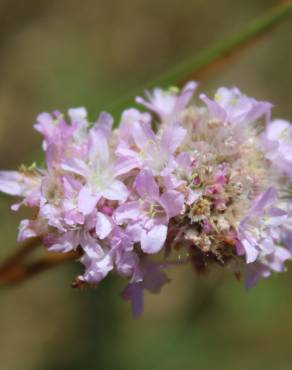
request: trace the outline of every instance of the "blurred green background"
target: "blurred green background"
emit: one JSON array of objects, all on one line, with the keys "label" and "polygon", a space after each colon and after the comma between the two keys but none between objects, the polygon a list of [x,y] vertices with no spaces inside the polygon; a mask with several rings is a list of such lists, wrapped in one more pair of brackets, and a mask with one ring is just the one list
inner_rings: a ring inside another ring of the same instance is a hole
[{"label": "blurred green background", "polygon": [[[139,320],[132,319],[129,305],[118,297],[124,283],[114,278],[106,280],[98,289],[72,290],[69,284],[81,268],[73,263],[47,272],[22,285],[0,292],[0,370],[45,370],[110,369],[211,370],[215,369],[234,370],[291,370],[292,298],[292,264],[289,272],[261,282],[250,292],[246,292],[241,282],[236,281],[228,271],[214,270],[208,276],[198,277],[187,266],[169,272],[172,282],[165,287],[160,295],[145,297],[145,312]],[[0,0],[0,168],[13,169],[23,162],[29,161],[40,146],[40,137],[32,129],[35,117],[39,111],[58,109],[65,110],[71,107],[83,105],[87,107],[92,117],[134,87],[157,76],[160,72],[218,40],[231,35],[274,4],[273,0],[198,0],[174,1],[152,0],[85,0],[81,2],[74,0]],[[291,92],[292,88],[292,22],[291,17],[230,65],[201,86],[209,92],[221,85],[237,85],[247,94],[274,102],[274,115],[292,120]],[[10,198],[1,198],[0,205],[1,259],[8,254],[15,243],[18,222],[21,216],[9,212]]]}]

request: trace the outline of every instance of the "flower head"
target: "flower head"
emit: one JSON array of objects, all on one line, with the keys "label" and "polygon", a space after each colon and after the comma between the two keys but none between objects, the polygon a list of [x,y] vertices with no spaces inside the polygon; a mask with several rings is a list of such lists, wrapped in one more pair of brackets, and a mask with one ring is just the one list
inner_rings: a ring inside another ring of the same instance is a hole
[{"label": "flower head", "polygon": [[118,128],[112,130],[113,120],[109,114],[102,112],[95,123],[89,122],[85,108],[69,109],[69,124],[64,115],[56,111],[52,114],[44,113],[38,116],[35,128],[43,137],[43,149],[45,153],[45,166],[22,166],[19,171],[0,171],[0,190],[10,195],[20,197],[20,202],[12,206],[15,211],[22,205],[35,209],[34,218],[22,220],[19,229],[19,240],[41,235],[48,251],[63,252],[76,251],[86,271],[76,279],[83,284],[98,284],[110,273],[114,272],[129,282],[122,295],[127,300],[131,300],[134,314],[140,313],[143,305],[143,288],[155,293],[168,281],[166,271],[169,267],[189,263],[199,271],[207,269],[212,264],[233,268],[236,274],[243,270],[246,275],[246,284],[249,288],[259,279],[285,270],[285,262],[292,257],[292,203],[286,196],[291,193],[290,187],[292,172],[292,134],[290,122],[282,120],[270,121],[271,104],[255,100],[243,94],[236,88],[219,88],[213,99],[202,93],[197,102],[192,98],[197,84],[191,81],[181,90],[172,88],[165,91],[158,88],[147,94],[147,100],[139,97],[135,100],[150,111],[144,112],[131,108],[124,111]]}]

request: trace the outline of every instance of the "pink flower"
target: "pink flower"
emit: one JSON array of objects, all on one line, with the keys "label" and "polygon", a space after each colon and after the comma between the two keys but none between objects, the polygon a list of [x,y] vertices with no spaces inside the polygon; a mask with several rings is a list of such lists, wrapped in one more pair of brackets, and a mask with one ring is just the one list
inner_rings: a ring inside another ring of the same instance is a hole
[{"label": "pink flower", "polygon": [[273,252],[263,257],[258,261],[254,263],[247,265],[245,284],[248,289],[252,287],[260,278],[266,278],[271,276],[272,272],[285,272],[285,262],[291,259],[291,253],[285,248],[278,246]]},{"label": "pink flower", "polygon": [[62,165],[62,169],[80,176],[84,179],[84,184],[79,192],[78,201],[79,210],[86,215],[92,212],[101,198],[104,198],[109,200],[124,201],[127,199],[128,195],[127,187],[118,179],[114,169],[114,162],[112,161],[106,135],[105,135],[104,131],[98,128],[92,128],[89,133],[88,150],[86,160],[77,159],[73,158]]},{"label": "pink flower", "polygon": [[[119,164],[131,170],[136,168],[145,169],[149,169],[156,174],[167,175],[173,171],[176,165],[175,160],[175,155],[176,151],[182,143],[186,135],[186,130],[178,124],[169,125],[156,135],[153,131],[148,120],[131,119],[128,121],[124,116],[121,127],[121,132],[127,131],[127,135],[123,134],[119,137],[119,143],[115,154],[119,157]],[[134,110],[128,112],[127,117],[134,115],[139,117]]]},{"label": "pink flower", "polygon": [[261,142],[264,147],[265,151],[266,158],[272,162],[274,167],[290,177],[292,176],[292,132],[291,123],[287,121],[278,119],[271,122],[267,125],[266,129],[263,133],[261,137],[262,141]]},{"label": "pink flower", "polygon": [[238,236],[239,242],[237,247],[239,255],[246,254],[246,263],[251,263],[265,256],[272,255],[275,251],[277,245],[279,245],[279,227],[283,225],[287,218],[287,213],[283,210],[279,208],[276,208],[275,204],[277,201],[277,191],[271,187],[266,190],[256,201],[248,213],[240,223],[238,230]]},{"label": "pink flower", "polygon": [[[76,250],[85,270],[77,279],[86,284],[98,284],[110,273],[115,273],[125,280],[127,285],[122,294],[123,298],[131,301],[134,315],[139,314],[143,307],[143,289],[157,294],[168,279],[165,272],[168,267],[191,263],[199,272],[216,263],[245,273],[247,287],[253,285],[257,280],[285,270],[286,261],[292,259],[292,206],[289,182],[292,174],[292,131],[288,121],[280,120],[270,121],[271,104],[248,97],[235,88],[220,88],[212,101],[204,93],[200,96],[204,104],[191,102],[197,84],[191,81],[181,91],[173,88],[166,91],[157,88],[144,99],[139,97],[135,100],[151,111],[144,112],[131,108],[123,111],[120,127],[113,129],[113,118],[108,113],[102,112],[95,123],[89,123],[85,107],[68,110],[68,119],[59,112],[41,113],[34,128],[43,135],[44,166],[21,167],[20,171],[0,171],[0,191],[20,198],[19,202],[11,207],[16,211],[22,205],[33,208],[32,218],[20,221],[18,240],[42,236],[44,244],[49,251],[65,253]],[[265,116],[267,124],[259,133],[259,122]]]},{"label": "pink flower", "polygon": [[207,106],[211,116],[224,122],[228,122],[232,124],[246,124],[253,123],[262,116],[265,115],[268,123],[270,118],[271,104],[267,102],[260,102],[241,93],[239,89],[235,88],[227,89],[229,88],[222,87],[217,90],[214,101],[210,99],[204,94],[200,95],[201,100],[203,100]]},{"label": "pink flower", "polygon": [[22,172],[16,171],[0,171],[0,191],[10,195],[15,196],[22,197],[23,199],[20,203],[14,204],[12,207],[13,210],[17,211],[22,204],[29,207],[35,207],[39,206],[40,196],[41,176],[33,171]]},{"label": "pink flower", "polygon": [[197,83],[192,81],[185,85],[180,93],[178,89],[172,89],[168,91],[163,90],[158,88],[154,89],[152,95],[148,91],[146,94],[148,101],[140,97],[136,97],[136,102],[143,105],[150,110],[156,113],[160,117],[162,121],[169,122],[175,122],[179,113],[185,108],[190,101],[197,87]]},{"label": "pink flower", "polygon": [[142,250],[146,253],[157,253],[163,247],[167,234],[167,226],[169,219],[179,214],[182,210],[184,198],[182,194],[176,191],[167,191],[160,195],[158,186],[151,172],[143,169],[137,177],[135,183],[135,187],[140,198],[134,201],[128,202],[122,205],[115,211],[114,218],[118,224],[129,223],[128,230],[132,232],[134,240],[140,240]]}]

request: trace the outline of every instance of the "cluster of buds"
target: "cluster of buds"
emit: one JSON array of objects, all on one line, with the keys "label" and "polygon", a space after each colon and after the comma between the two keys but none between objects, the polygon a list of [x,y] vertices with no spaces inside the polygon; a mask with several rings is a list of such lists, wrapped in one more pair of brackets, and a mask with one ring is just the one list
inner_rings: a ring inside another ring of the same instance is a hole
[{"label": "cluster of buds", "polygon": [[113,128],[113,119],[108,113],[102,112],[95,123],[89,122],[85,108],[69,109],[67,119],[58,111],[40,114],[34,127],[43,137],[43,149],[45,153],[45,166],[22,166],[19,171],[0,171],[0,191],[20,198],[20,202],[12,206],[13,211],[22,206],[33,208],[32,218],[20,221],[18,240],[42,236],[44,245],[51,251],[66,253],[70,251],[78,252],[80,262],[85,266],[84,274],[76,278],[77,284],[97,284],[112,271],[128,281],[122,296],[132,301],[134,313],[138,314],[142,308],[144,288],[156,293],[167,280],[166,268],[190,262],[199,272],[214,264],[230,268],[235,274],[244,273],[247,287],[252,286],[258,278],[270,276],[273,271],[279,272],[285,269],[284,262],[292,257],[292,204],[289,200],[289,187],[292,180],[292,127],[288,121],[270,119],[271,104],[245,96],[236,88],[219,88],[212,100],[202,93],[196,101],[193,97],[197,84],[189,81],[181,90],[174,88],[165,91],[158,88],[144,98],[137,97],[135,101],[143,106],[142,111],[133,108],[123,111],[118,128]]}]

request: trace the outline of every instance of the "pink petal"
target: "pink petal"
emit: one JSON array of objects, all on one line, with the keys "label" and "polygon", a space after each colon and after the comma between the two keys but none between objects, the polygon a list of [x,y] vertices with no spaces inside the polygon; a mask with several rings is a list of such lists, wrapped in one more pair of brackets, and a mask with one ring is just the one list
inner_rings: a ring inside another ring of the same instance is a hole
[{"label": "pink petal", "polygon": [[135,181],[135,186],[137,191],[142,198],[149,197],[149,198],[154,200],[158,198],[159,196],[159,188],[157,184],[151,171],[147,170],[144,170],[140,172]]},{"label": "pink petal", "polygon": [[180,192],[172,190],[165,192],[160,198],[160,202],[166,211],[168,217],[173,217],[177,215],[182,211],[184,202],[184,197]]},{"label": "pink petal", "polygon": [[133,201],[124,204],[118,207],[114,213],[114,220],[119,224],[121,224],[126,221],[131,220],[137,220],[140,214],[140,207],[139,202],[135,201]]},{"label": "pink petal", "polygon": [[94,284],[99,283],[113,268],[113,262],[110,253],[105,252],[101,257],[99,253],[95,253],[94,251],[90,250],[81,258],[81,262],[86,266],[86,270],[84,274],[81,279]]},{"label": "pink petal", "polygon": [[92,163],[95,163],[98,159],[98,162],[103,164],[106,165],[109,161],[109,153],[108,138],[107,138],[105,133],[103,130],[99,130],[96,128],[92,128],[89,133],[89,156]]},{"label": "pink petal", "polygon": [[145,122],[134,122],[132,125],[132,136],[136,144],[140,149],[144,148],[145,144],[152,141],[155,142],[156,138],[156,137],[152,129],[150,124]]},{"label": "pink petal", "polygon": [[81,176],[85,177],[88,171],[88,167],[85,162],[79,159],[75,158],[72,158],[62,165],[61,163],[61,168],[65,171],[67,171]]},{"label": "pink petal", "polygon": [[190,81],[183,87],[182,91],[178,97],[176,103],[175,111],[178,112],[185,108],[190,101],[198,85],[198,83],[194,81]]},{"label": "pink petal", "polygon": [[141,240],[141,247],[144,252],[147,253],[151,254],[159,252],[163,246],[166,239],[167,233],[167,226],[163,225],[156,225],[148,232],[145,231],[142,235]]},{"label": "pink petal", "polygon": [[98,212],[96,216],[97,217],[96,226],[96,233],[99,238],[102,239],[106,238],[111,232],[112,230],[112,225],[108,217],[103,214],[104,213]]},{"label": "pink petal", "polygon": [[205,94],[201,94],[200,97],[201,100],[206,104],[209,111],[213,117],[219,119],[223,121],[226,119],[226,114],[223,108],[216,102],[208,98]]},{"label": "pink petal", "polygon": [[78,198],[78,207],[81,212],[86,215],[90,214],[96,206],[97,203],[100,198],[100,194],[92,194],[92,192],[85,186],[84,186],[79,193]]},{"label": "pink petal", "polygon": [[245,239],[241,241],[241,242],[245,251],[246,259],[246,263],[248,264],[254,262],[257,258],[259,253],[257,249],[250,243]]},{"label": "pink petal", "polygon": [[70,118],[72,123],[76,123],[81,124],[86,123],[87,116],[87,112],[85,108],[84,107],[80,107],[78,108],[72,108],[68,110],[68,114]]},{"label": "pink petal", "polygon": [[277,139],[278,141],[281,136],[281,135],[286,129],[291,127],[291,125],[288,121],[280,119],[275,119],[277,120],[273,120],[266,128],[266,134],[268,139],[271,140],[276,141]]},{"label": "pink petal", "polygon": [[260,195],[255,201],[253,206],[249,212],[249,214],[257,213],[261,213],[265,207],[266,207],[273,204],[277,199],[277,191],[275,187],[270,187]]},{"label": "pink petal", "polygon": [[116,177],[129,173],[132,170],[139,167],[140,163],[140,161],[136,154],[137,153],[132,152],[133,157],[122,156],[124,157],[120,158],[115,162],[113,171]]},{"label": "pink petal", "polygon": [[116,180],[112,182],[112,183],[107,189],[102,191],[102,196],[107,199],[110,200],[114,200],[125,201],[127,198],[129,193],[127,188],[121,181],[117,180]]},{"label": "pink petal", "polygon": [[179,125],[172,125],[168,127],[167,127],[165,131],[163,132],[161,140],[161,145],[163,149],[170,153],[174,153],[176,149],[180,146],[183,141],[185,137],[187,132],[184,128]]},{"label": "pink petal", "polygon": [[21,173],[17,171],[0,171],[0,191],[10,195],[19,196],[24,196],[24,194],[28,188],[29,187],[25,185],[25,180],[26,176],[25,176]]}]

